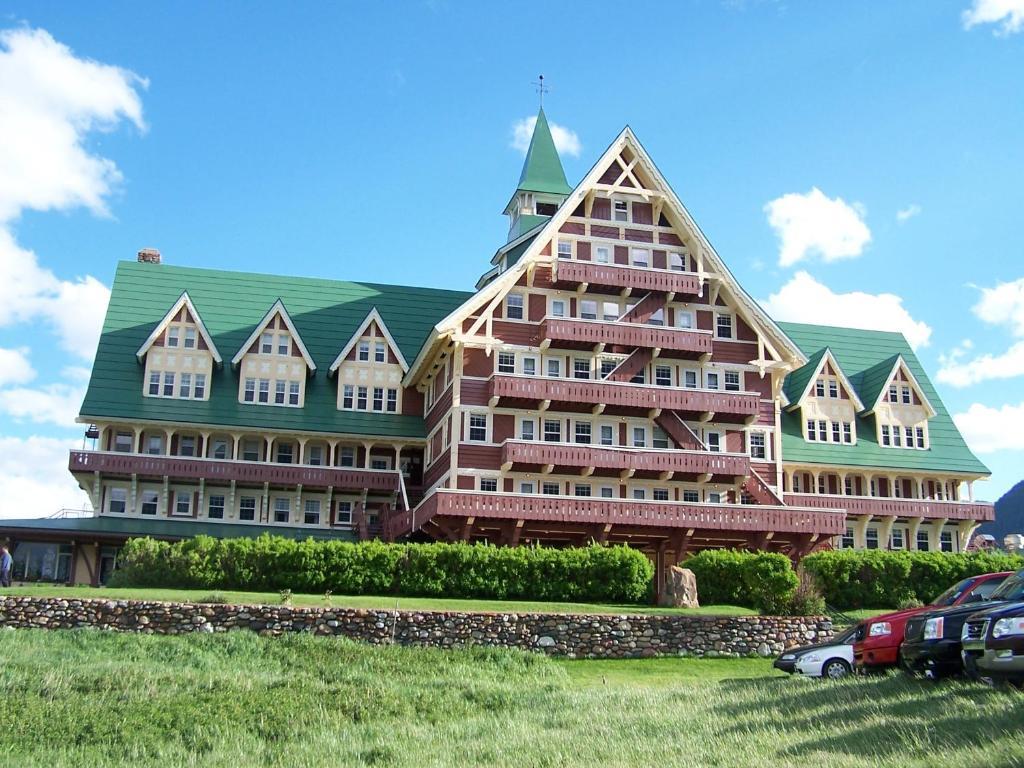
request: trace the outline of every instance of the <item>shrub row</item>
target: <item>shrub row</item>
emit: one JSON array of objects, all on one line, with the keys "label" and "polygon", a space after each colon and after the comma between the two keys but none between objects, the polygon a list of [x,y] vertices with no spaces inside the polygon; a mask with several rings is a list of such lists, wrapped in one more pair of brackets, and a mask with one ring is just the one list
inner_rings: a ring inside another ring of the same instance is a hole
[{"label": "shrub row", "polygon": [[703,604],[745,606],[770,614],[788,613],[799,582],[790,560],[786,556],[776,553],[758,553],[734,550],[705,550],[685,560],[681,566],[693,570],[696,580],[699,599]]},{"label": "shrub row", "polygon": [[999,553],[954,554],[935,552],[865,550],[820,551],[803,559],[800,564],[813,583],[805,578],[803,586],[789,559],[779,554],[724,550],[706,550],[686,560],[682,565],[694,572],[701,603],[744,606],[768,613],[803,613],[820,604],[816,596],[818,590],[830,607],[842,609],[898,607],[916,601],[928,603],[962,579],[984,573],[1024,569],[1024,557]]},{"label": "shrub row", "polygon": [[842,609],[893,607],[916,600],[926,605],[948,588],[964,578],[985,573],[1024,569],[1024,557],[999,553],[954,554],[934,552],[865,550],[838,550],[820,552],[804,558],[801,564],[816,580],[829,604]]},{"label": "shrub row", "polygon": [[499,547],[470,544],[391,544],[371,541],[359,543],[289,539],[264,535],[257,538],[218,539],[202,536],[174,543],[145,538],[131,540],[123,548],[112,584],[122,586],[261,591],[289,590],[307,593],[331,592],[348,595],[385,595],[582,602],[631,603],[642,601],[649,593],[654,567],[641,552],[624,546],[557,549],[537,547]]}]

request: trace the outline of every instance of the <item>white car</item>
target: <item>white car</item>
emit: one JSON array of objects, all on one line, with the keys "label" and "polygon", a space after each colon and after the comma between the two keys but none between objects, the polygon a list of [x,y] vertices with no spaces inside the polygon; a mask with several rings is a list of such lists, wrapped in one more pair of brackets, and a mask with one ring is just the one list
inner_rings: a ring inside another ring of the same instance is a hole
[{"label": "white car", "polygon": [[825,677],[836,679],[846,676],[853,670],[853,644],[863,624],[858,624],[847,629],[827,642],[787,649],[775,662],[775,668],[791,674],[798,674],[808,677]]},{"label": "white car", "polygon": [[852,644],[824,645],[798,657],[795,664],[795,671],[799,674],[809,677],[826,677],[832,679],[836,679],[844,677],[852,671],[854,658]]}]

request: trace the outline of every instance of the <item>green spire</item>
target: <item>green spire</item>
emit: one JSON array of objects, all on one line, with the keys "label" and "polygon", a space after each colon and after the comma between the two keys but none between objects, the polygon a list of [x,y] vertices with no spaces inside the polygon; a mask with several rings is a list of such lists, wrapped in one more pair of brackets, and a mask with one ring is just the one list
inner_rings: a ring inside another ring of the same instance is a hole
[{"label": "green spire", "polygon": [[530,145],[526,156],[517,191],[538,192],[569,196],[572,190],[568,183],[557,152],[543,108],[539,112]]}]

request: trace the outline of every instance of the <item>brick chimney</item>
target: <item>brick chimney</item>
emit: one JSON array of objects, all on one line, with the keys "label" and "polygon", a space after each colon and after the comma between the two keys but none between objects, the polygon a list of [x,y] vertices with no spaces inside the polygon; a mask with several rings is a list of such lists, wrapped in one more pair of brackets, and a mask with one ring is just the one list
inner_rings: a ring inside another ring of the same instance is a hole
[{"label": "brick chimney", "polygon": [[161,264],[161,256],[160,251],[154,248],[144,248],[138,251],[137,259],[138,263]]}]

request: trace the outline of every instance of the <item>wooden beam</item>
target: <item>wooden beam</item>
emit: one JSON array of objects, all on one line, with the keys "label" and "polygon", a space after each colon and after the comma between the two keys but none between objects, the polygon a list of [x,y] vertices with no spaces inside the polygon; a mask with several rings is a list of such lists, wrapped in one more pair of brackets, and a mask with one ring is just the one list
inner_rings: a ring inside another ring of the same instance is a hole
[{"label": "wooden beam", "polygon": [[511,538],[511,546],[517,546],[520,540],[523,526],[525,521],[521,519],[516,521]]},{"label": "wooden beam", "polygon": [[475,520],[475,517],[470,516],[465,519],[460,536],[462,542],[468,542],[470,538]]}]

